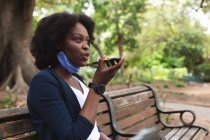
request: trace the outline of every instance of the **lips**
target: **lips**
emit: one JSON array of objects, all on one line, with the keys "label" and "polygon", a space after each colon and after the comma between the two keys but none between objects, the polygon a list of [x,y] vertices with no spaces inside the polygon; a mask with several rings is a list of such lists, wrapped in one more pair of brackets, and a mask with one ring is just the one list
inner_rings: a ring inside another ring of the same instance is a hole
[{"label": "lips", "polygon": [[82,55],[83,60],[87,61],[89,57],[89,53],[84,53],[86,54]]}]

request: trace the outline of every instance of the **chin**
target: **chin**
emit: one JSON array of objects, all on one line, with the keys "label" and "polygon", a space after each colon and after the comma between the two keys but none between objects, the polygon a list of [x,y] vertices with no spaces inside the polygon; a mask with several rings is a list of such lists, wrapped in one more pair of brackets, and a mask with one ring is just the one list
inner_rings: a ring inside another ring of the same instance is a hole
[{"label": "chin", "polygon": [[87,65],[86,61],[85,63],[83,63],[79,66],[81,67],[85,67]]}]

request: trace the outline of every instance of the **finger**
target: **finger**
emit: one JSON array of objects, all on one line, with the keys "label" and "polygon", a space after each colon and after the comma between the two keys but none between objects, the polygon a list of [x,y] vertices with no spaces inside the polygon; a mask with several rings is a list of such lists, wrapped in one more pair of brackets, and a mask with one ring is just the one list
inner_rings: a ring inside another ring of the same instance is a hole
[{"label": "finger", "polygon": [[118,69],[122,66],[124,62],[124,58],[122,57],[118,63],[110,67],[112,69]]},{"label": "finger", "polygon": [[119,64],[121,67],[124,62],[124,58],[122,56],[120,60],[117,64]]},{"label": "finger", "polygon": [[107,71],[111,73],[116,73],[120,68],[120,66],[121,68],[124,62],[124,58],[121,58],[119,62],[116,64],[112,66],[107,68]]},{"label": "finger", "polygon": [[100,69],[104,68],[104,63],[105,59],[106,58],[102,57],[100,59],[99,57],[98,65],[98,69]]}]

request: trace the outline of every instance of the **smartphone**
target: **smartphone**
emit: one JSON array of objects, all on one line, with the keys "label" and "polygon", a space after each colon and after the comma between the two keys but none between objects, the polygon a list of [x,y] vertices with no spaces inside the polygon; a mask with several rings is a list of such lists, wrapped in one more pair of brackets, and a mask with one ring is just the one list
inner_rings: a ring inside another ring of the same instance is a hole
[{"label": "smartphone", "polygon": [[107,67],[113,66],[113,65],[117,64],[120,60],[122,58],[111,58],[106,60],[105,59],[105,63]]},{"label": "smartphone", "polygon": [[[114,65],[118,63],[119,62],[121,58],[108,58],[109,59],[105,60],[105,63],[106,67],[109,67]],[[96,67],[98,66],[98,62],[93,62],[90,64],[88,64],[89,66]]]}]

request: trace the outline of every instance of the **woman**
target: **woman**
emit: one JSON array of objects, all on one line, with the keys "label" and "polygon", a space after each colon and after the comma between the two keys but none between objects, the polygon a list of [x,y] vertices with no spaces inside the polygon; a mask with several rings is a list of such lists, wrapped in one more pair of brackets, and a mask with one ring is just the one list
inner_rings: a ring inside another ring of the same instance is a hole
[{"label": "woman", "polygon": [[124,60],[122,59],[115,65],[108,68],[104,66],[105,60],[104,58],[100,58],[98,63],[99,63],[91,83],[90,83],[88,88],[84,85],[80,78],[76,73],[80,68],[85,66],[89,57],[89,47],[93,40],[94,23],[91,18],[84,15],[70,14],[66,12],[61,13],[56,13],[42,19],[39,23],[32,40],[31,51],[35,59],[35,65],[39,68],[40,72],[34,76],[31,82],[27,100],[28,106],[31,116],[32,122],[37,133],[37,140],[90,140],[109,139],[104,133],[99,131],[96,125],[96,121],[97,108],[99,104],[100,94],[103,94],[106,85],[113,77],[122,65]]}]

